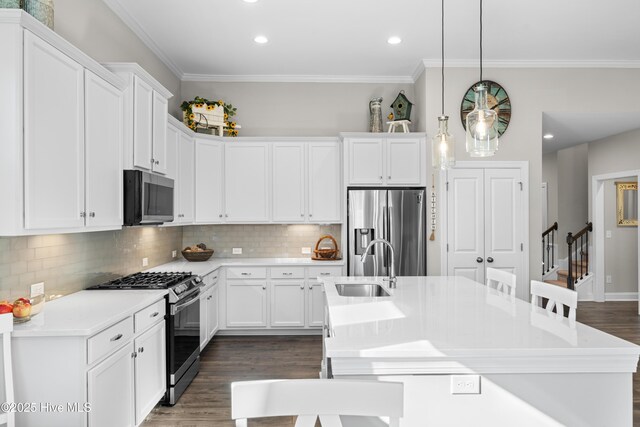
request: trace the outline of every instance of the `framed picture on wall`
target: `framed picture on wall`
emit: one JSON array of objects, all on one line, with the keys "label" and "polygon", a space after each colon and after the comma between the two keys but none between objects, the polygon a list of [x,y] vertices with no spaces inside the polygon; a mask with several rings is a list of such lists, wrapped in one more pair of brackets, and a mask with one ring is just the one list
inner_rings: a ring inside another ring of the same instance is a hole
[{"label": "framed picture on wall", "polygon": [[618,227],[638,227],[638,182],[616,182],[616,219]]}]

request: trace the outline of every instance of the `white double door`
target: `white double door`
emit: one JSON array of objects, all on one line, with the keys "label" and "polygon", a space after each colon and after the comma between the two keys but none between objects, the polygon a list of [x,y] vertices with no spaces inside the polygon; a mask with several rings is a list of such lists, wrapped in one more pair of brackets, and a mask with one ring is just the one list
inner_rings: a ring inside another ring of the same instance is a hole
[{"label": "white double door", "polygon": [[523,186],[520,168],[483,169],[479,168],[452,169],[447,172],[447,275],[464,276],[481,283],[485,282],[486,268],[496,268],[516,274],[518,281],[517,289],[524,289],[523,267],[524,263],[525,229],[523,206]]}]

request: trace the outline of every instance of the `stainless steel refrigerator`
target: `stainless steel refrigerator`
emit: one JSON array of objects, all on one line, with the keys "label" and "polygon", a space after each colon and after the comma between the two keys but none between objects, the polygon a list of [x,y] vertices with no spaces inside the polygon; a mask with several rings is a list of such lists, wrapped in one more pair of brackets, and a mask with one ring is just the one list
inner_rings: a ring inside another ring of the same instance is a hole
[{"label": "stainless steel refrigerator", "polygon": [[371,240],[381,238],[388,240],[395,249],[396,276],[426,276],[426,206],[424,189],[349,189],[348,194],[348,270],[350,276],[388,276],[390,265],[390,251],[385,246],[378,244],[374,246],[366,257],[365,263],[361,263],[361,256]]}]

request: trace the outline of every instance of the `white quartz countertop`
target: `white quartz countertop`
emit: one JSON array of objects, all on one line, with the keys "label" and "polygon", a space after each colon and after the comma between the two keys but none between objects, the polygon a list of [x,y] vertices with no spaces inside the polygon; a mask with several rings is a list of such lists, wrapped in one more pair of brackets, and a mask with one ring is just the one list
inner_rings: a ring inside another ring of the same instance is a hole
[{"label": "white quartz countertop", "polygon": [[167,294],[168,290],[85,290],[68,295],[52,301],[46,302],[43,311],[27,322],[20,324],[14,324],[13,337],[60,336],[90,336],[129,316],[155,302],[161,299]]},{"label": "white quartz countertop", "polygon": [[[561,318],[527,302],[498,292],[483,285],[461,277],[435,277],[398,277],[397,289],[388,289],[382,278],[344,277],[320,277],[325,289],[331,332],[325,343],[327,356],[331,358],[342,358],[345,363],[333,364],[340,369],[356,369],[356,359],[387,360],[400,359],[405,361],[404,368],[411,369],[407,359],[415,361],[439,361],[440,366],[416,363],[415,369],[420,373],[447,372],[453,369],[464,373],[466,368],[472,371],[509,372],[517,366],[518,372],[533,372],[543,359],[553,358],[553,363],[544,363],[545,370],[555,369],[559,372],[600,369],[601,365],[595,358],[607,356],[611,366],[617,366],[623,372],[635,372],[640,350],[639,346],[580,323]],[[338,294],[335,283],[366,282],[380,283],[392,295],[388,297],[343,297]],[[370,373],[376,372],[372,361],[367,368],[359,367]]]},{"label": "white quartz countertop", "polygon": [[345,262],[344,260],[330,261],[316,261],[309,258],[211,258],[210,260],[201,262],[190,262],[184,259],[175,261],[152,268],[147,271],[156,272],[175,272],[188,271],[200,276],[204,276],[216,270],[221,267],[236,266],[268,266],[272,265],[285,266],[342,266]]}]

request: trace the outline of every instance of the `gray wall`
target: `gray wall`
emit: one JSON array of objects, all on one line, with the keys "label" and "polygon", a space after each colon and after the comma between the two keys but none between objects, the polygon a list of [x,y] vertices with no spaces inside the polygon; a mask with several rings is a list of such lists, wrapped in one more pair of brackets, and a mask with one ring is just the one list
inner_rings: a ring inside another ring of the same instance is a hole
[{"label": "gray wall", "polygon": [[415,99],[415,103],[414,107],[415,113],[412,118],[415,131],[424,132],[426,131],[426,122],[429,118],[426,115],[427,94],[426,89],[426,73],[424,70],[417,79],[414,85]]},{"label": "gray wall", "polygon": [[612,279],[612,284],[605,284],[605,292],[638,292],[638,232],[637,227],[618,227],[616,221],[616,181],[636,181],[636,176],[605,181],[604,186],[604,192],[605,214],[604,219],[606,231],[611,231],[611,238],[605,238],[604,254],[605,258],[605,275],[610,275]]},{"label": "gray wall", "polygon": [[558,151],[557,156],[558,200],[558,234],[560,238],[559,253],[559,260],[568,256],[566,244],[562,244],[569,232],[575,233],[585,227],[589,219],[588,196],[588,144],[583,144]]},{"label": "gray wall", "polygon": [[55,18],[54,27],[56,32],[90,56],[99,62],[137,62],[173,94],[173,98],[169,100],[169,113],[175,116],[179,116],[180,92],[180,80],[160,60],[111,10],[102,0],[55,0]]},{"label": "gray wall", "polygon": [[[635,112],[640,111],[640,104],[628,92],[640,86],[640,69],[560,69],[501,68],[484,70],[484,77],[499,82],[508,92],[512,100],[513,116],[508,129],[501,139],[499,152],[490,160],[528,160],[530,169],[529,228],[530,245],[529,250],[530,279],[539,279],[541,274],[537,267],[541,265],[540,237],[542,232],[540,209],[540,187],[542,180],[542,112],[595,112],[606,111]],[[446,70],[446,96],[447,114],[455,119],[451,120],[450,129],[456,139],[456,154],[458,160],[473,160],[465,152],[464,130],[459,119],[459,107],[463,94],[478,78],[478,69],[451,68]],[[440,96],[428,96],[437,93],[440,87],[439,69],[430,68],[426,73],[426,90],[427,96],[426,117],[436,117],[440,112]],[[440,274],[440,238],[429,246],[429,274]],[[432,135],[437,131],[437,120],[428,120],[426,124],[427,134]],[[607,90],[598,91],[598,96],[594,96],[593,88],[603,81],[607,81]],[[624,160],[639,162],[640,157]]]},{"label": "gray wall", "polygon": [[558,221],[558,156],[557,152],[544,154],[542,158],[542,182],[547,182],[547,214],[548,226],[551,226],[554,222]]},{"label": "gray wall", "polygon": [[[391,110],[390,106],[400,90],[404,90],[406,95],[412,103],[416,104],[413,84],[331,83],[230,83],[208,82],[182,82],[181,100],[189,100],[199,96],[209,99],[221,99],[237,108],[238,112],[234,118],[242,127],[239,132],[239,136],[336,136],[341,132],[368,132],[369,110],[369,100],[374,97],[383,96],[383,121]],[[412,117],[419,113],[412,111]]]}]

